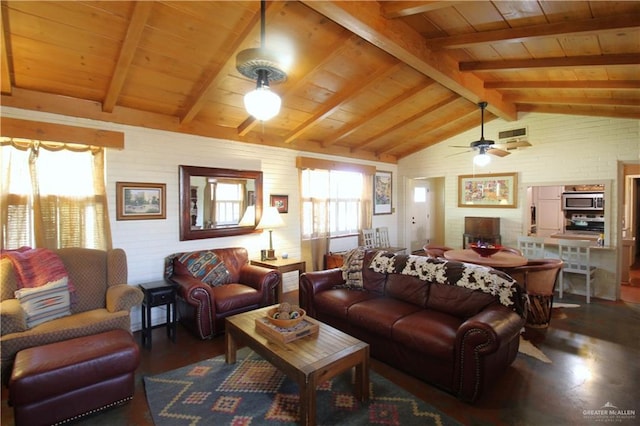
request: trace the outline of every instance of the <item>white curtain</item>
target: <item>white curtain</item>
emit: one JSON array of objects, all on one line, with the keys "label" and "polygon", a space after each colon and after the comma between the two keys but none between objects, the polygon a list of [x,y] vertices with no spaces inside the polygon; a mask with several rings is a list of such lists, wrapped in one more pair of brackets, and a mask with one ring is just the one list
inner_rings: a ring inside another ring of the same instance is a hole
[{"label": "white curtain", "polygon": [[13,249],[25,246],[49,248],[78,247],[109,249],[112,245],[104,177],[104,149],[90,146],[9,139],[2,141],[2,197],[0,201],[0,214],[2,218],[1,239],[3,249]]}]

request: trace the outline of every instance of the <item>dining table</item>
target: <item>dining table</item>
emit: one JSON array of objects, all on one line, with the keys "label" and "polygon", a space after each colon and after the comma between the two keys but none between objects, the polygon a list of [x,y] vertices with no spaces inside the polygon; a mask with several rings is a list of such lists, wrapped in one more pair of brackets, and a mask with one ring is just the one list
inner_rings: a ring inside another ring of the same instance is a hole
[{"label": "dining table", "polygon": [[506,269],[526,265],[528,261],[526,257],[513,253],[505,251],[500,251],[488,257],[484,257],[471,249],[452,249],[444,252],[443,255],[446,259],[451,260],[488,266],[498,269]]}]

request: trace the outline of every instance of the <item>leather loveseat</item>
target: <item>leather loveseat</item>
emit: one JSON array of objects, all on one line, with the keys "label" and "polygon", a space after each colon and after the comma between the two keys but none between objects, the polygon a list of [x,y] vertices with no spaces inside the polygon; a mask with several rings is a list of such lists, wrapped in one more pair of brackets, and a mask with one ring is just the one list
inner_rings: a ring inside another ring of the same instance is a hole
[{"label": "leather loveseat", "polygon": [[300,304],[309,315],[368,343],[373,357],[451,393],[463,401],[474,402],[491,387],[514,360],[518,352],[520,332],[525,323],[524,317],[526,298],[514,280],[502,272],[486,267],[415,255],[395,255],[387,252],[355,250],[348,255],[342,268],[303,273],[300,282]]},{"label": "leather loveseat", "polygon": [[223,332],[226,317],[273,304],[277,302],[277,290],[282,280],[282,274],[278,271],[249,264],[247,249],[239,247],[232,247],[179,253],[175,253],[165,258],[165,278],[178,286],[177,295],[177,303],[179,322],[202,339],[209,339]]},{"label": "leather loveseat", "polygon": [[70,314],[28,328],[26,314],[14,294],[18,286],[18,276],[11,260],[5,257],[0,262],[0,295],[1,335],[0,339],[2,366],[2,377],[8,379],[10,369],[16,355],[20,350],[118,329],[131,333],[130,310],[141,303],[144,296],[139,288],[127,284],[128,272],[126,254],[122,249],[101,250],[81,248],[65,248],[52,251],[62,262],[75,288],[75,302],[71,304]]}]

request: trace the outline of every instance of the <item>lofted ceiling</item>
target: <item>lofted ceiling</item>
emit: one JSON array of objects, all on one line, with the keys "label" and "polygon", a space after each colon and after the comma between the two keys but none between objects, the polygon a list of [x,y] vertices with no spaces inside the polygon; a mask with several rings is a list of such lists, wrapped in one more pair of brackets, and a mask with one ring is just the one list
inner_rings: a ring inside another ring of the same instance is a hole
[{"label": "lofted ceiling", "polygon": [[235,69],[237,52],[260,45],[260,1],[8,1],[2,0],[1,81],[2,105],[212,137],[390,163],[480,125],[479,101],[488,101],[485,122],[497,117],[514,121],[520,111],[640,119],[640,1],[328,1],[284,1],[266,2],[266,46],[281,53],[289,63],[287,80],[270,87],[283,98],[280,115],[266,122],[255,121],[244,109],[242,96],[256,86]]}]

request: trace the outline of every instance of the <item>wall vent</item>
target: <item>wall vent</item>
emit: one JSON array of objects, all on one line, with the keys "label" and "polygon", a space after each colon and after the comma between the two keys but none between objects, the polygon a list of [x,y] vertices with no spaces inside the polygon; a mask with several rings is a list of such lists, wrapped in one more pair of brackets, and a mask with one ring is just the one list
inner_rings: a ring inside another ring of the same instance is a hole
[{"label": "wall vent", "polygon": [[505,144],[511,142],[525,140],[528,138],[528,131],[527,127],[522,127],[524,128],[519,128],[510,130],[500,131],[498,134],[498,142]]}]

